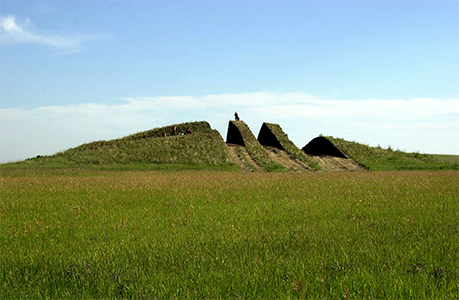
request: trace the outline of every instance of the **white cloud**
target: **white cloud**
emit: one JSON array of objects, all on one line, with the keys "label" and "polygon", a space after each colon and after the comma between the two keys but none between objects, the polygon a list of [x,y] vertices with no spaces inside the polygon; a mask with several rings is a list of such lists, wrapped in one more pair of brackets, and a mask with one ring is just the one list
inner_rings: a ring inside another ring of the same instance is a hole
[{"label": "white cloud", "polygon": [[0,109],[0,162],[19,160],[38,155],[47,155],[96,140],[117,138],[137,132],[171,124],[189,121],[206,120],[226,138],[228,120],[232,118],[236,110],[257,136],[262,122],[278,123],[298,147],[302,147],[313,138],[320,134],[331,135],[372,145],[390,146],[404,150],[432,153],[446,153],[459,154],[459,132],[459,99],[425,99],[421,98],[394,100],[342,100],[324,99],[301,93],[268,93],[207,95],[202,97],[139,97],[123,98],[124,102],[116,105],[102,104],[84,104],[61,106],[46,106],[33,109],[13,108]]},{"label": "white cloud", "polygon": [[78,52],[83,50],[83,44],[89,41],[97,40],[107,37],[100,35],[93,35],[70,37],[42,33],[34,27],[30,19],[22,20],[17,20],[16,17],[10,15],[6,17],[0,16],[0,45],[5,46],[24,43],[38,44],[39,45],[47,46],[65,53],[71,53]]}]

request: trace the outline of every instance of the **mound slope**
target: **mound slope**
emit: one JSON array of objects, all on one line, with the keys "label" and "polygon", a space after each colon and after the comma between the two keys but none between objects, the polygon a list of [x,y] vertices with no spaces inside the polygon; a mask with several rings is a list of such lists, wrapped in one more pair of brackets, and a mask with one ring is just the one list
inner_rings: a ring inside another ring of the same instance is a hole
[{"label": "mound slope", "polygon": [[[235,123],[238,122],[243,122],[241,121],[230,121],[228,125],[227,138],[227,143],[233,144],[240,145],[245,147],[245,142],[243,137],[239,128]],[[241,128],[244,125],[240,125]]]},{"label": "mound slope", "polygon": [[[81,146],[64,151],[48,157],[40,158],[41,162],[45,160],[63,164],[92,165],[144,163],[151,164],[172,164],[195,165],[235,165],[230,157],[229,152],[223,139],[217,130],[213,130],[208,122],[203,121],[201,122],[191,122],[171,125],[150,130],[138,133],[119,139],[104,141],[99,141],[81,145]],[[184,134],[188,128],[193,134]]]},{"label": "mound slope", "polygon": [[349,157],[353,159],[366,168],[373,171],[374,170],[459,170],[459,161],[456,156],[454,160],[445,159],[440,156],[415,152],[410,153],[390,148],[384,149],[380,146],[374,147],[356,142],[349,141],[339,138],[328,136],[327,139],[331,141],[343,152]]},{"label": "mound slope", "polygon": [[353,159],[348,157],[329,140],[325,137],[319,136],[310,141],[302,150],[307,154],[309,158],[319,164],[324,170],[329,171],[362,171],[366,169]]},{"label": "mound slope", "polygon": [[[280,140],[282,139],[285,143],[285,141],[289,141],[287,136],[285,140],[286,135],[282,130],[279,125],[267,123],[263,123],[261,127],[257,138],[260,144],[264,146],[268,146],[277,148],[282,150],[286,150],[285,149]],[[274,132],[274,130],[277,134],[277,137]]]},{"label": "mound slope", "polygon": [[301,149],[305,152],[304,153],[317,156],[329,156],[342,158],[346,159],[348,157],[343,153],[336,147],[327,138],[320,136],[319,136],[310,141],[307,145],[306,145]]},{"label": "mound slope", "polygon": [[306,169],[317,170],[321,169],[319,165],[315,162],[310,159],[291,141],[286,133],[282,130],[281,126],[277,124],[269,123],[263,123],[258,136],[258,140],[263,146],[269,150],[271,146],[284,151],[271,151],[278,156],[280,160],[284,162],[283,165],[292,166],[290,165],[298,166],[298,165],[302,166]]},{"label": "mound slope", "polygon": [[272,160],[269,154],[266,150],[258,141],[255,137],[252,132],[246,124],[242,121],[229,121],[228,128],[227,139],[227,143],[240,145],[245,147],[252,158],[255,162],[263,168],[268,171],[278,171],[285,170],[284,166],[281,165]]}]

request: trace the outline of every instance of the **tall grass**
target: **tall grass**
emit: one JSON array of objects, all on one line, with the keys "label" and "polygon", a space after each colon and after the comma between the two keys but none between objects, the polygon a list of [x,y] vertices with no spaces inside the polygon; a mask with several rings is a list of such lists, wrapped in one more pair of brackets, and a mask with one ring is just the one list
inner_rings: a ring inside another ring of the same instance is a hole
[{"label": "tall grass", "polygon": [[454,299],[459,296],[458,259],[459,245],[458,222],[458,174],[454,172],[277,173],[175,172],[107,172],[69,169],[52,171],[3,170],[0,183],[0,298],[246,298],[315,298]]}]

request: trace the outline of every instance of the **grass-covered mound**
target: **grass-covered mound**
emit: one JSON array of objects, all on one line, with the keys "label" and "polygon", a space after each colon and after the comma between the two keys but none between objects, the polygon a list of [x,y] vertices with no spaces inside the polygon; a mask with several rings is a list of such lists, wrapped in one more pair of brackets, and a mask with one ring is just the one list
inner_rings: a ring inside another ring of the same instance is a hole
[{"label": "grass-covered mound", "polygon": [[252,132],[246,124],[242,121],[230,121],[228,127],[227,143],[232,143],[239,144],[245,146],[247,150],[254,160],[261,166],[268,171],[283,171],[287,170],[285,167],[273,161],[266,150],[258,141],[255,137]]},{"label": "grass-covered mound", "polygon": [[320,156],[324,155],[336,157],[343,158],[347,159],[346,155],[342,153],[339,149],[334,146],[332,142],[331,142],[323,136],[319,136],[310,141],[307,145],[302,148],[303,152],[312,155],[316,155]]},{"label": "grass-covered mound", "polygon": [[283,131],[280,125],[271,123],[264,122],[262,126],[259,133],[258,138],[259,143],[265,146],[269,146],[278,148],[284,151],[294,158],[308,165],[314,169],[319,170],[320,166],[315,162],[311,161],[303,152],[289,139],[287,134]]},{"label": "grass-covered mound", "polygon": [[[52,155],[29,160],[24,163],[31,165],[35,164],[42,165],[50,164],[59,165],[89,166],[100,165],[104,166],[109,165],[174,164],[186,169],[198,166],[205,168],[212,166],[223,169],[238,169],[230,158],[227,147],[218,131],[212,129],[208,123],[203,121],[178,124],[154,129],[134,134],[123,138],[106,141],[98,141],[86,144]],[[189,128],[193,134],[184,134]]]},{"label": "grass-covered mound", "polygon": [[325,137],[331,142],[340,150],[363,166],[370,170],[454,170],[459,170],[459,156],[454,156],[453,158],[427,154],[421,154],[417,152],[409,153],[398,150],[394,150],[390,147],[386,149],[379,147],[373,147],[359,143],[343,140],[345,139],[330,137]]}]

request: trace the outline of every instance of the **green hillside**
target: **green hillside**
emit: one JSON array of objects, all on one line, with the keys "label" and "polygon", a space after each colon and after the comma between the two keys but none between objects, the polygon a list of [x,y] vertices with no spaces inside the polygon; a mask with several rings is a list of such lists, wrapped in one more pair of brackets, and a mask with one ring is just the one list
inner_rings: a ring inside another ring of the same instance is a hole
[{"label": "green hillside", "polygon": [[446,156],[426,154],[421,154],[417,152],[409,153],[398,150],[394,150],[389,147],[387,150],[380,147],[373,147],[359,143],[344,140],[344,139],[327,136],[326,138],[329,140],[340,150],[363,166],[370,170],[459,170],[459,156]]},{"label": "green hillside", "polygon": [[[228,147],[219,132],[211,128],[208,122],[202,121],[177,124],[156,128],[113,140],[92,142],[48,156],[38,157],[19,162],[0,165],[0,170],[28,168],[33,169],[74,168],[170,170],[196,169],[225,170],[240,170],[231,156]],[[453,155],[438,155],[414,153],[409,153],[389,148],[373,147],[355,142],[351,142],[340,138],[326,137],[336,147],[348,156],[367,169],[374,170],[459,170],[459,156]],[[272,160],[269,154],[255,137],[247,125],[242,121],[229,121],[227,142],[243,145],[254,161],[267,171],[287,171],[286,167]],[[259,137],[265,138],[266,145],[280,148],[294,158],[303,162],[315,169],[321,168],[292,143],[279,125],[264,122]],[[192,134],[184,134],[189,128]]]},{"label": "green hillside", "polygon": [[[208,123],[203,121],[177,124],[141,132],[118,139],[88,143],[53,155],[27,160],[22,164],[33,166],[44,166],[48,165],[55,166],[113,166],[132,165],[143,166],[147,165],[151,168],[164,164],[173,169],[181,168],[216,169],[238,169],[236,165],[231,161],[227,147],[220,134],[217,130],[213,130]],[[191,129],[192,134],[184,134],[187,129]],[[174,126],[176,126],[176,131],[174,136]]]}]

